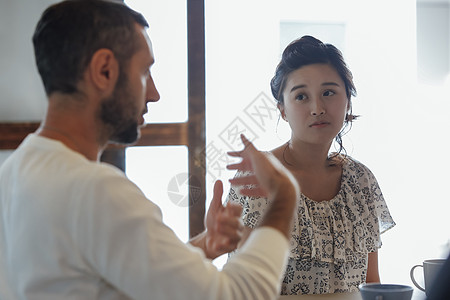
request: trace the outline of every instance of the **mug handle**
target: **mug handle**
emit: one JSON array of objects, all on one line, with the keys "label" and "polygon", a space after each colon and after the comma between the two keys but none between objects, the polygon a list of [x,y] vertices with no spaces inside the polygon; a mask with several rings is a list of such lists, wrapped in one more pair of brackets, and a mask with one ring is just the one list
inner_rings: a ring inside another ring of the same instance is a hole
[{"label": "mug handle", "polygon": [[410,273],[410,277],[414,285],[420,290],[424,292],[425,292],[425,289],[420,286],[416,281],[414,277],[414,270],[418,267],[424,267],[421,265],[416,265],[412,267]]}]

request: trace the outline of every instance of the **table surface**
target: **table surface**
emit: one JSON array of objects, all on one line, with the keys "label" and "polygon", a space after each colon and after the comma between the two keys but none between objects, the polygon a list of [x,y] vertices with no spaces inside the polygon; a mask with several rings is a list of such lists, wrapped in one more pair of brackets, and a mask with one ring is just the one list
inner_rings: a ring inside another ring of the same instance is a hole
[{"label": "table surface", "polygon": [[[338,293],[334,294],[312,295],[299,295],[285,296],[281,296],[280,295],[279,300],[296,300],[294,299],[301,300],[362,300],[362,298],[359,292],[356,292],[352,293]],[[415,289],[411,300],[424,300],[425,298],[425,293]]]},{"label": "table surface", "polygon": [[299,295],[281,296],[280,295],[279,300],[296,300],[294,299],[303,300],[335,300],[362,300],[361,296],[359,292],[355,292],[353,293],[338,293],[332,294],[310,295]]}]

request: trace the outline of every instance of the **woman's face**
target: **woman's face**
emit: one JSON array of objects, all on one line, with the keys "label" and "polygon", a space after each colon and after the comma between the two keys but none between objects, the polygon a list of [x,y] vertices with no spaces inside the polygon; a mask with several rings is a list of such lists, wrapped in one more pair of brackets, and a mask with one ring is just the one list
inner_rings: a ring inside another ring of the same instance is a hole
[{"label": "woman's face", "polygon": [[333,67],[327,64],[312,64],[301,67],[288,75],[283,92],[284,104],[278,105],[283,118],[289,123],[292,131],[292,139],[294,139],[313,144],[330,144],[342,128],[345,117],[348,111],[348,101],[344,82]]}]

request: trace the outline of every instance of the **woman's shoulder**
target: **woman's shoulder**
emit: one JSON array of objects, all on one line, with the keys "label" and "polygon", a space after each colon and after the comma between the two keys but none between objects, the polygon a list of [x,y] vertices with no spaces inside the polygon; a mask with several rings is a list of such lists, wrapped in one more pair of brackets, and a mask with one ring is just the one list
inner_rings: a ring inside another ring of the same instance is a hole
[{"label": "woman's shoulder", "polygon": [[359,174],[368,174],[373,175],[372,172],[368,166],[360,161],[348,155],[340,155],[343,162],[343,168],[349,171],[358,173]]}]

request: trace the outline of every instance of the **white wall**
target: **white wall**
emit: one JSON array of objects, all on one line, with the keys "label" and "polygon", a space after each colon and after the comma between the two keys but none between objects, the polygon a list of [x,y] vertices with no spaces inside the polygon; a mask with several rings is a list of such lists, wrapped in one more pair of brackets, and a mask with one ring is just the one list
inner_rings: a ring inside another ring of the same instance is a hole
[{"label": "white wall", "polygon": [[450,6],[450,2],[436,2],[426,3],[422,2],[417,4],[417,45],[418,67],[418,75],[421,82],[432,84],[440,84],[444,82],[450,69]]},{"label": "white wall", "polygon": [[35,27],[40,15],[49,4],[58,1],[50,0],[0,0],[0,110],[0,122],[27,121],[40,121],[44,115],[47,103],[43,88],[35,66],[34,57],[31,38]]},{"label": "white wall", "polygon": [[[42,120],[47,106],[47,102],[44,90],[35,65],[31,38],[35,27],[40,15],[48,5],[58,1],[54,0],[0,0],[0,122],[13,122],[38,121]],[[0,165],[7,157],[12,151],[0,151]]]},{"label": "white wall", "polygon": [[[60,2],[56,0],[0,0],[0,122],[40,121],[45,114],[47,102],[43,87],[35,65],[33,48],[31,39],[37,22],[44,10],[51,4]],[[187,95],[186,72],[187,64],[185,55],[186,51],[186,10],[184,0],[179,0],[155,4],[158,0],[152,2],[147,0],[145,4],[150,4],[151,8],[146,11],[142,8],[144,1],[141,1],[141,5],[134,8],[145,14],[152,24],[159,24],[156,28],[149,29],[152,39],[155,44],[153,49],[158,58],[152,69],[154,76],[162,97],[167,98],[177,99],[176,104],[180,109],[176,111],[172,110],[174,103],[163,102],[152,105],[153,109],[145,116],[152,119],[147,122],[184,122],[187,117],[187,105],[185,100]],[[158,80],[161,67],[173,68],[172,80],[180,83],[177,88],[173,88],[173,83],[168,80],[162,82]],[[161,45],[165,45],[170,44],[165,52],[159,51]],[[167,14],[172,14],[173,19],[165,18]],[[175,2],[176,6],[184,8],[174,10]],[[165,112],[169,110],[173,111],[170,115]],[[167,35],[171,35],[172,39],[166,39]],[[158,10],[152,9],[158,4]],[[140,1],[130,1],[134,4]]]}]

